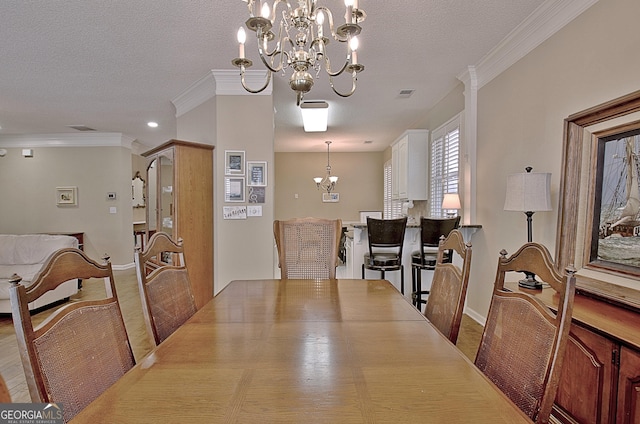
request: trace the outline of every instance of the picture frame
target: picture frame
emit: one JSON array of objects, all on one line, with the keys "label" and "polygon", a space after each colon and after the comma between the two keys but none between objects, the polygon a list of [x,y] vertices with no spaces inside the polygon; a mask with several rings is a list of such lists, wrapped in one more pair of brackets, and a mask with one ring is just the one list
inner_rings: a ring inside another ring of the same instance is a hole
[{"label": "picture frame", "polygon": [[225,202],[245,202],[245,177],[224,177],[224,184]]},{"label": "picture frame", "polygon": [[245,175],[245,151],[237,151],[225,150],[225,175]]},{"label": "picture frame", "polygon": [[265,203],[266,195],[266,188],[263,186],[248,186],[247,191],[248,203]]},{"label": "picture frame", "polygon": [[322,201],[326,203],[332,203],[339,202],[339,193],[323,193],[322,196]]},{"label": "picture frame", "polygon": [[267,186],[267,161],[246,161],[247,171],[247,186]]},{"label": "picture frame", "polygon": [[78,203],[77,198],[77,186],[69,186],[67,187],[56,187],[56,202],[57,206],[77,206]]}]

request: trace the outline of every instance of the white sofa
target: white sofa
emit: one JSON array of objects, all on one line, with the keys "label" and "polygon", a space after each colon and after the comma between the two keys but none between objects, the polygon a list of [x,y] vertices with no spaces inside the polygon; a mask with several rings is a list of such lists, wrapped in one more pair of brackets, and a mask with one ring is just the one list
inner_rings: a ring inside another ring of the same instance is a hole
[{"label": "white sofa", "polygon": [[[33,234],[27,235],[14,235],[0,234],[0,313],[11,313],[11,307],[9,297],[9,280],[14,273],[23,278],[21,284],[29,286],[37,272],[42,268],[50,254],[61,248],[78,247],[78,240],[74,237],[62,235]],[[50,291],[34,302],[29,304],[29,309],[32,310],[45,306],[62,299],[68,298],[78,292],[78,281],[74,279],[61,284],[56,290]]]}]

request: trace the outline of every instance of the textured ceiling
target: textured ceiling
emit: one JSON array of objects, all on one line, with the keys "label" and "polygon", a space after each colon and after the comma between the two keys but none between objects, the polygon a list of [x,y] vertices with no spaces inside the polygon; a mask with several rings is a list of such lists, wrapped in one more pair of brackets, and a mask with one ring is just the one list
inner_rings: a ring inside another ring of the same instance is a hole
[{"label": "textured ceiling", "polygon": [[[45,134],[74,132],[68,125],[84,125],[101,132],[122,132],[150,148],[176,136],[175,109],[171,101],[213,69],[234,69],[229,62],[237,56],[236,31],[247,18],[246,4],[240,0],[115,0],[100,2],[81,0],[24,0],[0,2],[0,41],[2,55],[0,64],[0,138],[17,134]],[[329,103],[329,132],[305,134],[293,92],[288,87],[288,76],[274,75],[274,100],[276,111],[276,151],[325,151],[324,140],[333,140],[332,151],[353,151],[382,150],[406,129],[416,124],[429,109],[457,84],[456,76],[470,65],[474,65],[541,4],[540,0],[408,0],[400,2],[360,0],[359,5],[367,14],[360,39],[359,60],[367,68],[359,75],[357,92],[350,98],[340,98],[330,90],[326,76],[321,76],[305,100],[323,99]],[[343,0],[318,0],[335,11],[344,11]],[[404,89],[416,90],[410,98],[400,98],[397,93]],[[159,122],[160,128],[150,129],[145,125],[150,119]],[[343,44],[331,43],[330,48],[343,48]],[[252,43],[247,42],[247,52],[255,50]],[[338,81],[341,87],[347,87],[348,81]]]}]

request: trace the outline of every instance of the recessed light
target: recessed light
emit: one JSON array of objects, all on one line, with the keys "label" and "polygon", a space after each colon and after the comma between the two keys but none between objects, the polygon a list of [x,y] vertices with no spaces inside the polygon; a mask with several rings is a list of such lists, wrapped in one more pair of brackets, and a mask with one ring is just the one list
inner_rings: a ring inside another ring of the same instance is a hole
[{"label": "recessed light", "polygon": [[156,122],[151,121],[146,124],[151,128],[156,128],[158,127],[158,123]]}]

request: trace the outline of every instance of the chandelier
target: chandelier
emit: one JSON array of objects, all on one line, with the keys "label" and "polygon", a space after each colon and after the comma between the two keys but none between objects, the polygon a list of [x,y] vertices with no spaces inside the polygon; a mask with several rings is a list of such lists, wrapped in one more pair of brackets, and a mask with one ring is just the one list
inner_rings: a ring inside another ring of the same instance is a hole
[{"label": "chandelier", "polygon": [[[315,78],[319,78],[323,65],[329,79],[329,84],[335,93],[343,97],[349,97],[355,92],[358,73],[364,70],[364,66],[358,63],[357,56],[358,41],[357,36],[361,31],[360,23],[365,20],[366,13],[358,8],[358,0],[345,0],[346,11],[345,16],[345,23],[335,28],[332,12],[325,6],[317,6],[317,0],[273,0],[273,4],[270,8],[266,0],[262,3],[261,12],[257,13],[260,2],[253,0],[242,0],[248,3],[249,17],[245,26],[256,33],[257,48],[260,59],[268,70],[265,83],[261,88],[253,89],[246,85],[245,70],[253,65],[253,62],[245,57],[244,44],[246,40],[246,34],[243,27],[238,30],[239,57],[232,60],[232,64],[240,69],[241,82],[244,89],[251,93],[259,93],[269,85],[272,73],[284,72],[289,68],[293,69],[288,84],[297,94],[297,106],[301,102],[304,94],[310,91],[314,83],[314,77],[311,72],[315,72]],[[348,46],[345,60],[335,71],[332,67],[327,52],[327,46],[331,40],[325,34],[325,20],[328,21],[329,36],[338,42],[344,42]],[[352,86],[350,91],[343,93],[335,88],[333,78],[345,73],[352,75]],[[281,17],[276,26],[277,10],[281,10]],[[290,2],[297,3],[297,7],[291,6]]]},{"label": "chandelier", "polygon": [[314,180],[318,188],[316,189],[325,191],[330,194],[335,187],[335,185],[338,180],[338,176],[331,176],[331,168],[329,160],[329,147],[332,141],[326,141],[327,147],[327,160],[326,173],[325,177],[314,177]]}]

